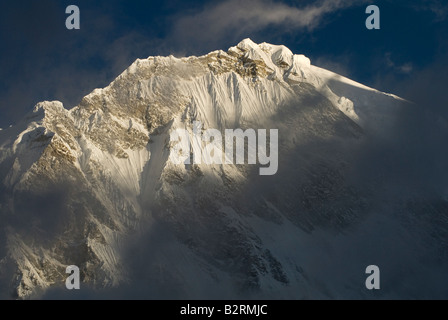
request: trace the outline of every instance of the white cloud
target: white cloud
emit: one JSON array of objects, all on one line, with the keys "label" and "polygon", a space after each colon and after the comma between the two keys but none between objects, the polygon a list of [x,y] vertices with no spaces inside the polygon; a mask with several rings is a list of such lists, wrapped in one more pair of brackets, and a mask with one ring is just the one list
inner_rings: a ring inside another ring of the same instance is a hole
[{"label": "white cloud", "polygon": [[178,17],[173,26],[173,33],[179,42],[184,42],[207,43],[211,46],[221,43],[226,39],[233,41],[239,40],[255,32],[259,32],[266,28],[271,26],[283,28],[287,32],[296,31],[301,29],[310,31],[316,28],[324,21],[324,17],[330,13],[346,8],[353,5],[362,3],[364,1],[344,0],[324,0],[315,2],[302,7],[291,6],[284,3],[270,1],[270,0],[227,0],[217,4],[206,6],[199,12],[185,16]]},{"label": "white cloud", "polygon": [[416,4],[413,4],[414,11],[415,10],[420,11],[422,10],[427,11],[431,11],[435,16],[435,21],[438,22],[446,20],[446,19],[448,15],[448,5],[445,0],[425,0],[420,3]]},{"label": "white cloud", "polygon": [[410,74],[413,70],[413,64],[409,62],[408,63],[398,64],[393,61],[391,57],[391,53],[386,53],[385,57],[387,66],[391,68],[400,73],[405,74]]}]

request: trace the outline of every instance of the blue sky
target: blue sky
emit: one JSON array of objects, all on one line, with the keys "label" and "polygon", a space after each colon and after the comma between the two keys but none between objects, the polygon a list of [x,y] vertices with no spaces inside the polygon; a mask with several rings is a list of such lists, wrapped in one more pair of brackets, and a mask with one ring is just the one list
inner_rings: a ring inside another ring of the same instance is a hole
[{"label": "blue sky", "polygon": [[[307,55],[314,64],[337,72],[375,88],[400,95],[436,112],[448,119],[448,96],[445,87],[448,81],[448,3],[442,0],[394,1],[332,0],[310,1],[293,0],[285,1],[257,0],[190,1],[186,0],[150,1],[122,1],[118,0],[100,1],[21,0],[17,1],[3,1],[0,5],[0,127],[5,127],[17,121],[38,102],[44,100],[61,100],[68,109],[79,103],[80,99],[95,88],[107,85],[136,59],[154,55],[200,55],[216,49],[226,49],[249,36],[253,41],[287,45],[293,52]],[[366,7],[370,4],[376,4],[381,9],[381,30],[369,30],[365,29]],[[81,12],[81,30],[67,30],[65,26],[65,8],[71,4],[77,5]]]}]

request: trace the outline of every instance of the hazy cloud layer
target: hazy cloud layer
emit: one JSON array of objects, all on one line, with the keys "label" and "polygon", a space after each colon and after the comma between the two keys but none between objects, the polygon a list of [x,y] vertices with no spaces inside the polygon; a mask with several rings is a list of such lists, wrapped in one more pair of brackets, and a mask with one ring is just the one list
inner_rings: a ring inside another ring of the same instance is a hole
[{"label": "hazy cloud layer", "polygon": [[412,73],[413,69],[413,67],[412,63],[409,62],[397,65],[392,59],[392,54],[389,52],[385,54],[385,58],[387,66],[391,68],[394,71],[405,74],[409,74]]},{"label": "hazy cloud layer", "polygon": [[422,3],[417,4],[413,3],[409,3],[415,10],[420,11],[425,10],[423,11],[428,11],[432,12],[435,16],[437,22],[443,21],[447,19],[448,13],[448,5],[445,0],[426,0]]}]

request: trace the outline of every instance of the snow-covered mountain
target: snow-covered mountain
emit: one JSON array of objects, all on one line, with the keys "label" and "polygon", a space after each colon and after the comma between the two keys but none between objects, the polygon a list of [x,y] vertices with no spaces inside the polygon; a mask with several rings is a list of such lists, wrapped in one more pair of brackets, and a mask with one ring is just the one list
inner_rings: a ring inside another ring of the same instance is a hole
[{"label": "snow-covered mountain", "polygon": [[[77,265],[81,270],[82,287],[79,292],[87,297],[155,298],[306,298],[447,297],[447,201],[435,195],[431,199],[417,196],[413,190],[401,195],[385,190],[381,174],[362,184],[356,178],[356,169],[371,136],[384,140],[393,130],[398,114],[410,105],[395,95],[383,93],[311,64],[306,56],[293,54],[287,47],[244,40],[227,51],[215,51],[200,57],[151,57],[137,60],[106,88],[95,90],[69,111],[59,102],[40,102],[20,123],[0,131],[0,285],[2,297],[51,297],[52,288],[64,288],[57,294],[71,296],[64,287],[67,265]],[[258,176],[258,166],[226,164],[175,164],[169,160],[174,149],[169,136],[176,129],[192,130],[193,121],[200,121],[205,129],[279,129],[278,173],[271,176]],[[382,289],[375,293],[365,288],[365,268],[373,263],[382,269]],[[421,273],[429,274],[428,278],[415,276]]]}]

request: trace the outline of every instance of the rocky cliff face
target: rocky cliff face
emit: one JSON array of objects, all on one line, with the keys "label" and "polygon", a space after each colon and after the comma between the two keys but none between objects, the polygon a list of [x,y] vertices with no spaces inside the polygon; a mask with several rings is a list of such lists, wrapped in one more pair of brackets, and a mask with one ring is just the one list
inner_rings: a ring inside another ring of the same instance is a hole
[{"label": "rocky cliff face", "polygon": [[[350,150],[363,143],[366,135],[378,133],[386,134],[403,102],[400,98],[374,90],[326,70],[313,66],[308,58],[294,54],[284,46],[254,43],[247,39],[226,51],[215,51],[201,57],[152,57],[136,61],[105,89],[96,89],[71,110],[66,110],[60,102],[42,102],[18,124],[0,132],[0,208],[1,220],[0,279],[5,297],[26,298],[40,296],[50,288],[64,286],[66,265],[76,265],[80,268],[83,287],[94,288],[98,294],[132,287],[136,296],[154,298],[201,298],[246,297],[297,298],[312,297],[362,297],[366,295],[363,276],[367,261],[366,254],[352,255],[344,251],[355,243],[374,223],[388,223],[389,216],[371,212],[376,200],[348,179],[354,157]],[[200,121],[204,129],[279,129],[279,165],[277,175],[258,176],[258,166],[227,164],[174,164],[169,160],[173,150],[169,135],[176,129],[192,130],[193,121]],[[388,257],[373,250],[373,260],[387,261]],[[332,262],[339,271],[325,276]],[[442,208],[439,217],[446,223],[446,212]],[[386,294],[401,294],[403,286]]]}]

